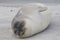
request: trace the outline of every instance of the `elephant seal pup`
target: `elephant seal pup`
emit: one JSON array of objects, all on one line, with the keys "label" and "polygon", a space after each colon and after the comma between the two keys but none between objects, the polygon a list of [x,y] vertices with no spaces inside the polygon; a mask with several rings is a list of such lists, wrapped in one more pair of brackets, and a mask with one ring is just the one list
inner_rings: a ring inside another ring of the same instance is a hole
[{"label": "elephant seal pup", "polygon": [[46,8],[48,7],[40,3],[31,3],[23,5],[19,11],[18,11],[17,15],[13,18],[12,25],[13,31],[15,35],[21,38],[28,37],[33,35],[44,30],[46,27],[47,29],[48,24],[49,25],[51,18],[51,13],[50,13],[48,8]]}]

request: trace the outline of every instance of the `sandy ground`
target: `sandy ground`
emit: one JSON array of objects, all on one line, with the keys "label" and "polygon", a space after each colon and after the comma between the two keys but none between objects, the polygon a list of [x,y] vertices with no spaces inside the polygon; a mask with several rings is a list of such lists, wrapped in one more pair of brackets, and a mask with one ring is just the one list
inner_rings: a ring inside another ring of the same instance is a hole
[{"label": "sandy ground", "polygon": [[60,5],[50,5],[49,7],[49,5],[47,6],[51,9],[52,13],[52,18],[50,26],[48,26],[48,28],[44,31],[36,35],[29,38],[21,39],[16,38],[13,34],[12,31],[11,26],[11,22],[13,18],[17,13],[19,9],[14,7],[6,7],[0,6],[0,40],[60,40]]}]

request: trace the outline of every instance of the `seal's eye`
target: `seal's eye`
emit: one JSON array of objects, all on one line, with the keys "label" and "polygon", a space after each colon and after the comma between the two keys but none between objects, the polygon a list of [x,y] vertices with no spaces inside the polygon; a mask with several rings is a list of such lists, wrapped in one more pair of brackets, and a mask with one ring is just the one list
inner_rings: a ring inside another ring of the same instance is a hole
[{"label": "seal's eye", "polygon": [[24,22],[17,22],[14,24],[14,28],[23,28],[24,24]]},{"label": "seal's eye", "polygon": [[18,26],[19,22],[17,22],[14,24],[14,28],[20,27]]}]

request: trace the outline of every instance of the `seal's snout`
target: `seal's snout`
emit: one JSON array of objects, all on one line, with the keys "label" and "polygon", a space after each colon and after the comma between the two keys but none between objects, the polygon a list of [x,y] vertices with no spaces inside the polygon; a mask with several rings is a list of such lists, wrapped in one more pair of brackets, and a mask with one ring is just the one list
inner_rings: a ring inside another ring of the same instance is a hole
[{"label": "seal's snout", "polygon": [[20,22],[16,22],[14,25],[14,34],[19,35],[17,36],[23,35],[25,30],[24,29],[24,25],[25,25],[24,21]]}]

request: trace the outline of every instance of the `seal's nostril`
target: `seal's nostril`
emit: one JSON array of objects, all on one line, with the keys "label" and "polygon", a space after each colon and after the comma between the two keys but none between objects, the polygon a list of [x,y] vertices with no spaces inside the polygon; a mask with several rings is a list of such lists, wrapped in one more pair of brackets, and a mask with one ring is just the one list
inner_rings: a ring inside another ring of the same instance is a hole
[{"label": "seal's nostril", "polygon": [[17,35],[20,35],[20,31],[15,31],[13,32]]},{"label": "seal's nostril", "polygon": [[16,34],[19,35],[20,35],[20,31],[17,31]]}]

